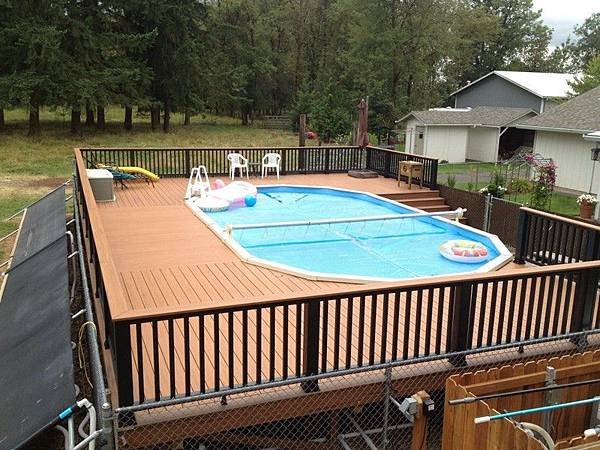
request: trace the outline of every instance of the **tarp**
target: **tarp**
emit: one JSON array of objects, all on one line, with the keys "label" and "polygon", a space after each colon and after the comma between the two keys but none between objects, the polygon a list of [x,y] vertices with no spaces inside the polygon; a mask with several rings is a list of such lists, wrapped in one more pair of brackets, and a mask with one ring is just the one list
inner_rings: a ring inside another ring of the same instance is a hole
[{"label": "tarp", "polygon": [[5,283],[0,304],[0,450],[11,449],[21,446],[54,421],[58,414],[75,401],[70,325],[69,285],[67,259],[67,238],[65,234],[64,187],[38,202],[27,211],[16,247],[19,251],[19,258],[13,259]]}]

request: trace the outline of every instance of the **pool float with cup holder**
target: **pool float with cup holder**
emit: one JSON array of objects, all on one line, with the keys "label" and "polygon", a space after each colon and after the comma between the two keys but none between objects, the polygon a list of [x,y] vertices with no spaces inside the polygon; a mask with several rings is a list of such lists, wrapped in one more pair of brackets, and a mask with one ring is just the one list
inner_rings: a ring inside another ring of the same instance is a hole
[{"label": "pool float with cup holder", "polygon": [[440,254],[447,259],[453,261],[463,263],[479,263],[485,261],[488,257],[489,253],[485,245],[475,241],[465,240],[450,240],[439,246]]}]

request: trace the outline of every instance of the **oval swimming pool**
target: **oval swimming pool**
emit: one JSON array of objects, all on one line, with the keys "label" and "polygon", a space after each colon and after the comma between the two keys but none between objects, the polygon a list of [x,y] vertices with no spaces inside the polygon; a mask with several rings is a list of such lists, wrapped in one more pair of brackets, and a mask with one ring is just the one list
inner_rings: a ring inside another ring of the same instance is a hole
[{"label": "oval swimming pool", "polygon": [[[414,215],[423,211],[370,194],[333,188],[277,185],[259,187],[256,206],[236,208],[221,212],[204,213],[194,207],[192,200],[189,206],[232,248],[246,261],[316,279],[335,279],[360,282],[380,280],[395,280],[429,276],[493,270],[507,262],[512,257],[505,246],[494,236],[440,217],[422,217],[402,218],[407,214]],[[440,244],[453,239],[467,239],[482,243],[488,250],[488,257],[480,263],[468,264],[451,261],[441,256],[439,250]],[[281,222],[294,222],[282,226]],[[250,225],[258,228],[243,228]],[[351,219],[341,222],[337,219]]]}]

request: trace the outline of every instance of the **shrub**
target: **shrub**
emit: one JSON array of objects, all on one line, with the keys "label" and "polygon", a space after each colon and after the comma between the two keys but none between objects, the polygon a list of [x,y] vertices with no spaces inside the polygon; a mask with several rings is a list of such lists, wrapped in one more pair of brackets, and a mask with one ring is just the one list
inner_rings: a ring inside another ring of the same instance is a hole
[{"label": "shrub", "polygon": [[456,177],[453,175],[448,175],[447,180],[447,185],[450,187],[454,188],[456,185]]},{"label": "shrub", "polygon": [[495,183],[491,183],[479,190],[480,193],[484,195],[491,195],[494,197],[498,198],[502,198],[506,192],[507,188],[503,186],[494,184]]},{"label": "shrub", "polygon": [[508,191],[513,194],[522,194],[531,192],[533,187],[531,182],[525,178],[516,178],[511,181],[509,186]]}]

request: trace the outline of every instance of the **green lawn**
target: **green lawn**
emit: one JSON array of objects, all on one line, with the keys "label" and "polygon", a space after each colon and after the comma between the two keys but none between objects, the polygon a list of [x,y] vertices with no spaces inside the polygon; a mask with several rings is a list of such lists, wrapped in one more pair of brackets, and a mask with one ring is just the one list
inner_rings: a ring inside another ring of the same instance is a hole
[{"label": "green lawn", "polygon": [[[6,128],[0,132],[0,236],[4,236],[18,226],[19,218],[6,223],[5,219],[70,177],[72,169],[72,148],[89,146],[104,147],[121,146],[125,147],[214,146],[218,147],[241,146],[286,146],[297,145],[298,135],[287,131],[263,129],[256,126],[242,126],[239,120],[208,115],[193,117],[191,126],[183,126],[183,116],[176,114],[172,116],[172,131],[166,134],[161,131],[151,132],[148,117],[134,115],[134,126],[130,133],[122,128],[123,112],[121,108],[111,107],[106,110],[107,129],[102,131],[82,126],[82,136],[72,136],[69,131],[69,115],[59,111],[43,110],[40,115],[42,130],[41,136],[34,138],[27,137],[27,112],[20,109],[6,111]],[[0,244],[0,263],[13,243],[9,240]]]},{"label": "green lawn", "polygon": [[456,163],[440,164],[438,168],[438,174],[468,174],[473,173],[478,170],[481,173],[489,173],[493,172],[495,165],[494,163],[466,162],[468,163]]},{"label": "green lawn", "polygon": [[[559,192],[554,192],[552,198],[549,210],[556,213],[561,214],[575,216],[579,214],[579,207],[576,201],[577,196],[566,194]],[[456,182],[454,187],[459,189],[468,190],[471,188],[474,192],[488,184],[487,178],[485,181],[470,186],[468,182]],[[508,200],[523,204],[528,204],[530,200],[530,194],[519,194],[515,195],[506,195],[505,199]],[[440,181],[441,184],[448,184],[445,179],[441,178]]]}]

